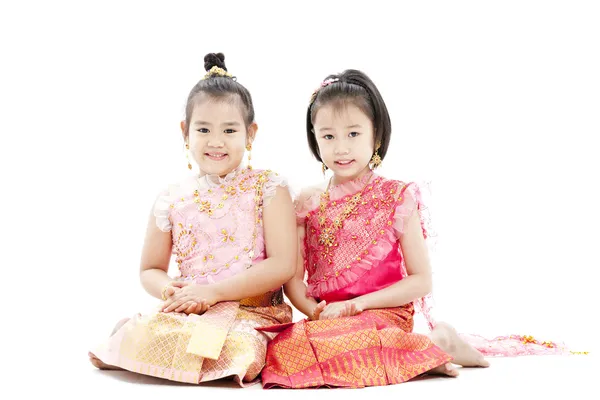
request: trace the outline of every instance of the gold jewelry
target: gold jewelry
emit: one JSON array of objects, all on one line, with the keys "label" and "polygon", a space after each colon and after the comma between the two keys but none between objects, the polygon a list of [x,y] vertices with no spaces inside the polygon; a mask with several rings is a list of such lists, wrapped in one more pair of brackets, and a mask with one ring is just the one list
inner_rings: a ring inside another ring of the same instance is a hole
[{"label": "gold jewelry", "polygon": [[234,76],[233,75],[222,68],[219,67],[215,65],[206,73],[203,79],[203,80],[208,78],[214,75],[219,76],[232,78]]},{"label": "gold jewelry", "polygon": [[320,244],[326,247],[326,252],[329,253],[329,248],[334,247],[335,243],[335,234],[342,226],[345,219],[356,212],[356,208],[362,203],[362,197],[369,186],[369,182],[368,180],[364,187],[361,191],[350,198],[349,199],[341,214],[334,219],[331,227],[325,227],[326,218],[325,211],[329,202],[329,184],[326,190],[321,196],[321,201],[319,205],[318,220],[321,230],[319,237],[319,244]]},{"label": "gold jewelry", "polygon": [[379,156],[378,151],[380,147],[380,144],[377,144],[375,151],[370,161],[371,167],[372,169],[376,169],[377,168],[381,165],[382,161],[381,157]]},{"label": "gold jewelry", "polygon": [[377,168],[381,165],[382,161],[380,157],[377,153],[374,153],[372,157],[370,162],[372,165],[372,169],[376,169]]},{"label": "gold jewelry", "polygon": [[172,285],[169,283],[163,287],[163,288],[161,292],[161,297],[163,301],[165,301],[167,300],[166,293],[167,288]]},{"label": "gold jewelry", "polygon": [[189,159],[189,145],[190,144],[186,143],[186,156],[188,169],[191,170],[192,168],[192,166]]},{"label": "gold jewelry", "polygon": [[250,169],[252,169],[252,167],[250,163],[251,161],[251,156],[252,144],[250,143],[248,143],[246,147],[246,149],[248,152],[248,164],[247,168]]},{"label": "gold jewelry", "polygon": [[[273,172],[270,170],[262,171],[255,174],[242,169],[239,173],[246,176],[237,182],[237,176],[230,186],[224,187],[225,194],[220,199],[226,200],[240,193],[254,189],[254,212],[255,220],[254,229],[250,246],[246,246],[243,250],[248,258],[248,265],[251,266],[254,260],[256,243],[258,232],[258,228],[263,225],[263,221],[261,211],[263,203],[259,200],[263,198],[264,185],[269,181],[269,175]],[[213,206],[210,200],[202,200],[200,196],[200,185],[194,192],[194,203],[198,205],[198,212],[206,212],[209,217],[212,217],[214,209],[223,209],[225,204],[222,200],[218,205]],[[180,234],[179,239],[184,235],[190,235],[192,239],[192,248],[185,253],[178,253],[177,262],[180,267],[182,262],[181,257],[188,256],[193,250],[197,243],[197,238],[193,235],[190,224],[189,231],[180,224],[179,226],[182,230],[183,235]],[[225,264],[225,268],[229,268],[234,261],[240,259],[243,253],[239,253]],[[163,288],[161,295],[165,301],[166,291],[171,282]],[[221,230],[222,235],[227,235],[227,241],[234,242],[234,238]],[[256,183],[251,186],[246,184],[247,181],[256,177]],[[205,276],[207,272],[202,272],[197,275],[192,275],[192,279],[199,276]],[[208,258],[212,260],[214,256],[208,254]],[[207,256],[204,256],[203,261],[207,263]],[[212,193],[210,188],[207,193]],[[182,197],[182,201],[186,200]]]},{"label": "gold jewelry", "polygon": [[328,168],[325,164],[326,163],[322,163],[322,171],[323,175],[325,175]]}]

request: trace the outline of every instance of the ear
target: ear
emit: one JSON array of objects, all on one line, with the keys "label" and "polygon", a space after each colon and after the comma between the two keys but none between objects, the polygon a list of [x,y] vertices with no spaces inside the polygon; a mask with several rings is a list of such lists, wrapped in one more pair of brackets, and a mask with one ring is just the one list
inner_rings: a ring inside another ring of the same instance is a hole
[{"label": "ear", "polygon": [[182,135],[184,139],[187,143],[186,126],[186,124],[184,120],[183,119],[180,123],[180,127],[182,132]]},{"label": "ear", "polygon": [[248,127],[247,132],[247,144],[252,144],[253,140],[254,141],[258,127],[256,123],[254,122]]}]

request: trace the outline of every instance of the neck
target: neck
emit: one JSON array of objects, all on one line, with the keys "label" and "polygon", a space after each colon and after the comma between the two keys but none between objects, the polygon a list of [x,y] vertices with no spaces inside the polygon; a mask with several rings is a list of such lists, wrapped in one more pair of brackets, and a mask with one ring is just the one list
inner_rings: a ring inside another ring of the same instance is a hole
[{"label": "neck", "polygon": [[[207,174],[206,172],[202,171],[199,172],[198,177],[202,178],[203,177],[207,176],[207,175],[212,177],[217,176],[216,174]],[[224,178],[234,170],[230,171],[221,175],[218,175],[218,177],[220,178]]]},{"label": "neck", "polygon": [[343,184],[347,182],[356,180],[361,178],[367,174],[371,172],[371,170],[368,165],[365,168],[357,174],[353,176],[346,177],[342,177],[335,174],[333,176],[331,182],[332,185],[338,185]]},{"label": "neck", "polygon": [[[228,175],[235,171],[241,170],[242,169],[242,165],[240,164],[238,167],[232,170],[230,170],[218,175],[220,178],[224,178]],[[199,177],[203,177],[207,175],[212,176],[218,176],[215,174],[206,174],[208,173],[200,169],[198,176]]]}]

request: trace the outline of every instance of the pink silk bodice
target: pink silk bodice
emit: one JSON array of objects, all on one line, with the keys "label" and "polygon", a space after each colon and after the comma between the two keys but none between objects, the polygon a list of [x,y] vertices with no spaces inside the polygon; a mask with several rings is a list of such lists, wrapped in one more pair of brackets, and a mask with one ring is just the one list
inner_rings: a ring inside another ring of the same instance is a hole
[{"label": "pink silk bodice", "polygon": [[276,187],[288,185],[279,175],[270,171],[252,170],[239,168],[223,178],[212,176],[191,177],[177,185],[172,186],[158,197],[154,209],[157,226],[163,231],[172,233],[173,250],[180,273],[179,280],[192,280],[199,284],[208,284],[233,276],[265,258],[265,246],[263,234],[262,209],[275,194]]},{"label": "pink silk bodice", "polygon": [[[403,233],[405,222],[415,212],[419,210],[420,200],[418,188],[414,185],[386,179],[373,173],[369,173],[362,178],[329,188],[329,200],[322,211],[320,206],[323,190],[316,188],[298,199],[296,206],[298,222],[305,226],[304,249],[304,258],[308,287],[307,295],[328,302],[346,300],[382,289],[402,279],[406,274],[403,255],[399,245],[399,240]],[[327,243],[323,242],[324,235],[331,235],[332,239]]]}]

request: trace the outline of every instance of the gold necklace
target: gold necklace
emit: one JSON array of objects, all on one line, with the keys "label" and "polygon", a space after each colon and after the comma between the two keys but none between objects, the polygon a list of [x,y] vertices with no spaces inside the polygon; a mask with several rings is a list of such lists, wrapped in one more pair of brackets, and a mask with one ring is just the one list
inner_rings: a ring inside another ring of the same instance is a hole
[{"label": "gold necklace", "polygon": [[[243,252],[247,253],[248,265],[252,265],[255,253],[254,252],[258,231],[258,227],[264,223],[261,217],[261,204],[260,200],[263,198],[264,186],[268,179],[271,170],[267,170],[256,174],[256,181],[253,185],[245,187],[245,191],[253,189],[255,193],[254,200],[255,200],[254,209],[255,223],[250,246],[244,247]],[[177,246],[177,263],[181,268],[182,259],[190,254],[197,243],[197,239],[192,230],[192,225],[189,226],[189,230],[185,229],[182,223],[177,224],[182,230],[177,238],[179,243],[184,235],[190,235],[192,242],[191,247],[185,252],[180,249],[178,243],[174,245]],[[232,181],[229,186],[221,185],[226,194],[222,195],[222,200],[227,200],[229,196],[234,196],[239,192],[235,185],[241,186],[254,176],[248,173],[240,182]],[[198,204],[198,211],[207,213],[209,217],[213,215],[213,209],[210,204],[210,200],[202,200],[199,195],[199,190],[194,190],[194,203]],[[225,242],[229,241],[233,242],[234,238],[222,229],[223,238],[221,239]],[[204,276],[208,273],[204,271],[199,274],[191,275],[191,278],[194,279],[199,276]],[[224,264],[225,268],[229,268],[233,262],[233,259]],[[223,208],[223,201],[216,208]],[[240,256],[235,254],[234,260],[238,260]],[[208,254],[209,259],[215,258],[212,254]],[[212,194],[212,189],[208,189],[209,194]],[[242,170],[242,174],[246,174],[246,170]],[[207,256],[204,256],[205,263]],[[181,200],[186,201],[183,197]],[[171,204],[171,208],[175,207]]]},{"label": "gold necklace", "polygon": [[[319,244],[327,248],[336,247],[337,245],[335,239],[337,231],[343,226],[343,222],[351,215],[353,214],[358,206],[361,202],[364,194],[370,182],[370,175],[369,178],[360,192],[350,197],[346,197],[346,201],[347,203],[343,210],[333,221],[330,227],[325,227],[326,220],[325,211],[330,199],[330,189],[331,179],[329,182],[326,191],[321,194],[321,201],[319,205],[318,220],[321,231],[319,234]],[[335,207],[336,202],[332,203]]]}]

